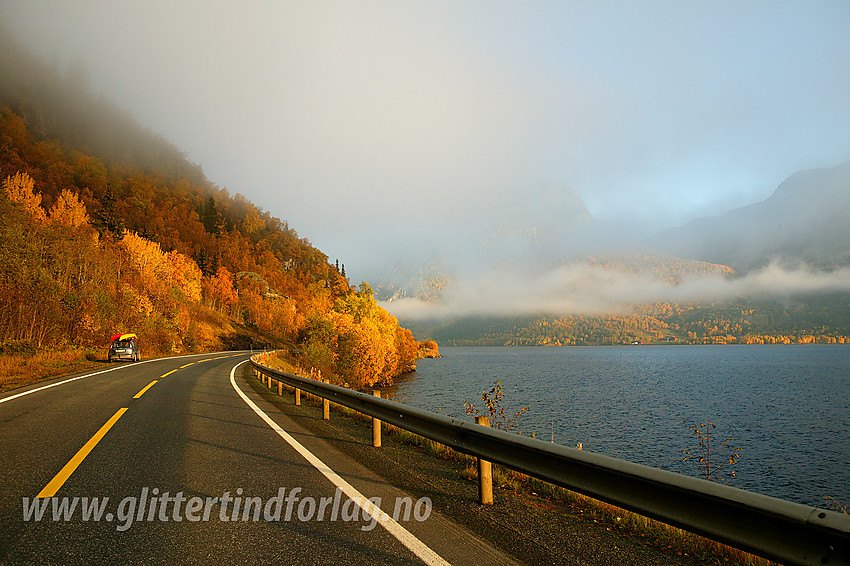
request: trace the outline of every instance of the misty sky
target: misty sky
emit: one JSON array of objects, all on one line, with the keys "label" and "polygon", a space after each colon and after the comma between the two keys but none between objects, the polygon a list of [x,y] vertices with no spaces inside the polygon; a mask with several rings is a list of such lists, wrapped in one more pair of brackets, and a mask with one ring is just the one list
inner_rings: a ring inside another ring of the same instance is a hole
[{"label": "misty sky", "polygon": [[595,218],[620,222],[635,218],[662,228],[767,198],[786,176],[801,169],[836,165],[850,159],[850,4],[841,0],[554,2],[336,2],[228,1],[0,0],[0,19],[36,53],[61,65],[84,61],[94,88],[187,153],[215,184],[241,194],[284,220],[333,258],[340,257],[355,281],[360,268],[404,245],[421,244],[479,222],[540,179],[563,181],[579,194]]}]

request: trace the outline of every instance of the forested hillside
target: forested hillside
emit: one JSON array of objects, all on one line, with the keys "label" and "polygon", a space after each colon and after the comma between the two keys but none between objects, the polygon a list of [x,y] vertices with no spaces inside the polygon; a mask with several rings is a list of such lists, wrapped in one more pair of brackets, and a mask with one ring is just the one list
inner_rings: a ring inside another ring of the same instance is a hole
[{"label": "forested hillside", "polygon": [[417,335],[434,339],[445,345],[505,346],[660,344],[786,344],[809,343],[850,343],[850,296],[844,293],[796,297],[794,301],[759,300],[743,298],[714,303],[661,303],[632,306],[632,313],[576,316],[559,316],[545,315],[503,318],[466,318],[444,323],[433,321],[409,323]]},{"label": "forested hillside", "polygon": [[119,332],[137,332],[145,355],[181,353],[268,343],[275,345],[303,344],[304,363],[334,373],[357,387],[388,380],[414,366],[418,347],[411,333],[375,303],[369,286],[353,289],[339,267],[286,224],[238,194],[234,195],[206,180],[201,169],[165,140],[139,127],[129,115],[88,92],[84,71],[77,69],[64,74],[30,56],[2,33],[0,42],[0,211],[4,220],[0,228],[0,347],[4,353],[68,348],[105,349],[109,335]]}]

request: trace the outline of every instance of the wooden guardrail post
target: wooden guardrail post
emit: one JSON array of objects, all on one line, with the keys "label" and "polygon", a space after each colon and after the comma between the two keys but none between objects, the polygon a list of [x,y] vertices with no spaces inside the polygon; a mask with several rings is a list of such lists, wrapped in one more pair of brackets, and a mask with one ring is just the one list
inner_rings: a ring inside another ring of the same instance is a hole
[{"label": "wooden guardrail post", "polygon": [[[668,471],[637,464],[532,438],[482,430],[469,423],[459,423],[442,415],[403,406],[391,407],[384,401],[379,402],[371,395],[334,387],[334,402],[427,438],[435,440],[473,455],[478,454],[518,471],[534,475],[541,479],[662,521],[783,564],[806,565],[822,563],[850,565],[850,517],[840,513],[741,490]],[[329,395],[331,390],[310,379],[266,368],[262,370],[313,395]],[[492,502],[492,464],[479,461],[479,478],[488,478]],[[480,494],[482,503],[487,502],[486,491],[482,485]],[[489,419],[476,419],[477,423],[487,426]]]},{"label": "wooden guardrail post", "polygon": [[282,381],[278,381],[278,396],[282,396],[283,388],[283,383]]},{"label": "wooden guardrail post", "polygon": [[296,406],[300,406],[301,404],[301,390],[297,388],[294,389],[295,394],[294,398],[294,402]]},{"label": "wooden guardrail post", "polygon": [[[329,420],[329,401],[328,399],[323,397],[322,399],[323,415],[323,420]],[[328,383],[328,380],[322,380],[323,383]]]},{"label": "wooden guardrail post", "polygon": [[[479,502],[482,504],[493,504],[494,500],[493,496],[492,475],[492,466],[491,462],[484,460],[477,457]],[[476,416],[476,423],[482,426],[490,427],[489,416]]]},{"label": "wooden guardrail post", "polygon": [[[373,447],[381,447],[381,420],[380,420],[372,416],[372,441]],[[381,391],[375,390],[371,393],[377,398],[381,398]]]}]

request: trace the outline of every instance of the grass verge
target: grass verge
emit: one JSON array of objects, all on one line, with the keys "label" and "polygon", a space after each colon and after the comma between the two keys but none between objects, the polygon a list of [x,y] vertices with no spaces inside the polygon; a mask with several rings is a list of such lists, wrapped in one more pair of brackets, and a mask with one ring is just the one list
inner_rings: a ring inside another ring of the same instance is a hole
[{"label": "grass verge", "polygon": [[22,387],[55,377],[79,372],[103,366],[104,360],[98,361],[93,351],[73,349],[53,350],[34,353],[8,353],[0,354],[0,392]]}]

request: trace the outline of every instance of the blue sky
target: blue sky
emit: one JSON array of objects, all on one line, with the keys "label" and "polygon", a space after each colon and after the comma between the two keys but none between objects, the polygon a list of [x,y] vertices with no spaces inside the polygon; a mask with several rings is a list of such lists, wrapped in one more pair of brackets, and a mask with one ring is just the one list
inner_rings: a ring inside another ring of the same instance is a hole
[{"label": "blue sky", "polygon": [[356,279],[358,267],[427,241],[442,246],[441,233],[462,234],[465,226],[483,225],[502,202],[516,206],[525,187],[539,179],[556,179],[576,190],[596,218],[661,228],[765,199],[787,175],[801,169],[836,165],[850,159],[850,1],[758,1],[526,2],[322,2],[149,0],[144,2],[0,0],[0,17],[35,52],[62,65],[83,60],[95,89],[131,112],[145,126],[165,136],[202,166],[210,179],[284,219],[333,258],[340,256]]}]

